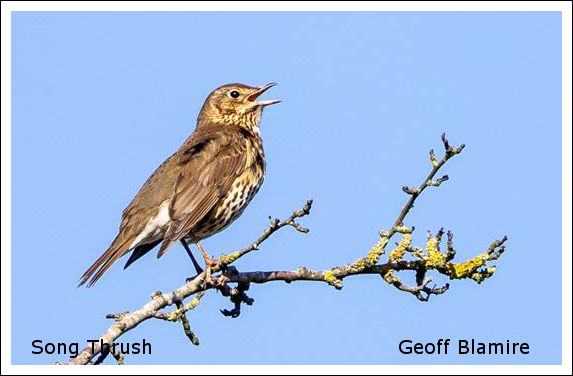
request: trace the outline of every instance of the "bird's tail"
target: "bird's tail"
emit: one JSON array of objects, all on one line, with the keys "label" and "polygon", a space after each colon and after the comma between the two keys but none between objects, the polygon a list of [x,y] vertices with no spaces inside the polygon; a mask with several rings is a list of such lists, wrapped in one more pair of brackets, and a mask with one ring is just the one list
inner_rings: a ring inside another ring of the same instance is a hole
[{"label": "bird's tail", "polygon": [[87,287],[92,287],[110,267],[115,261],[128,252],[127,246],[129,238],[120,232],[108,248],[86,271],[79,280],[78,287],[82,286],[87,282]]}]

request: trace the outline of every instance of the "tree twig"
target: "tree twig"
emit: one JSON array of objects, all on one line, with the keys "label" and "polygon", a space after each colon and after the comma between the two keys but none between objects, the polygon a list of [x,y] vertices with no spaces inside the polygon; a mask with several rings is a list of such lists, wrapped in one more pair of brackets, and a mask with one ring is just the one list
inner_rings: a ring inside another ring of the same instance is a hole
[{"label": "tree twig", "polygon": [[[150,318],[181,322],[185,334],[194,345],[200,342],[192,331],[186,313],[197,306],[206,290],[217,289],[234,304],[234,309],[221,311],[225,316],[236,317],[240,314],[241,304],[251,305],[254,300],[245,294],[252,283],[262,284],[274,281],[292,282],[297,281],[307,281],[324,282],[338,289],[342,288],[344,279],[351,276],[374,274],[380,275],[384,281],[401,291],[413,294],[419,301],[427,301],[431,295],[444,294],[450,286],[446,284],[440,287],[430,286],[431,278],[425,276],[430,270],[452,279],[471,279],[480,284],[495,272],[495,267],[488,264],[497,259],[504,253],[507,236],[492,242],[484,252],[463,262],[452,262],[456,254],[453,243],[453,234],[447,231],[446,251],[439,250],[445,230],[441,229],[433,236],[430,232],[424,248],[411,246],[414,227],[404,226],[404,221],[419,196],[427,187],[438,187],[450,178],[446,175],[436,179],[436,174],[450,158],[462,152],[464,145],[452,147],[444,134],[442,135],[445,154],[439,161],[434,152],[430,150],[431,171],[420,185],[414,188],[405,186],[401,189],[410,196],[389,231],[380,231],[380,240],[368,251],[366,256],[348,264],[323,270],[311,270],[305,267],[290,271],[264,271],[240,272],[230,264],[238,259],[258,249],[262,243],[280,229],[290,226],[302,234],[310,231],[296,221],[310,213],[313,201],[309,200],[299,209],[283,220],[269,218],[269,225],[254,242],[227,255],[221,255],[212,269],[212,273],[222,272],[212,277],[218,283],[205,287],[205,272],[201,273],[177,289],[169,293],[154,292],[149,302],[135,311],[106,316],[115,321],[100,337],[100,341],[83,349],[77,357],[70,360],[69,364],[100,364],[109,354],[104,353],[94,360],[101,351],[101,343],[112,344],[121,336]],[[416,273],[416,286],[410,286],[403,283],[395,272],[412,271]],[[401,237],[387,256],[387,262],[379,263],[391,238],[398,233]],[[161,311],[166,307],[175,305],[176,309],[168,313]],[[119,364],[124,362],[122,354],[114,354]],[[189,303],[185,304],[185,299],[194,296]],[[237,287],[231,287],[229,283],[236,283]]]}]

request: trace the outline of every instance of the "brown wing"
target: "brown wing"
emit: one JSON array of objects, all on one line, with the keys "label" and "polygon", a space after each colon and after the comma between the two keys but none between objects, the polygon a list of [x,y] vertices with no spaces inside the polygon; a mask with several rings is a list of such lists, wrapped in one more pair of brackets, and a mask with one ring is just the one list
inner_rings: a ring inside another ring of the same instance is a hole
[{"label": "brown wing", "polygon": [[179,165],[179,155],[182,145],[179,150],[166,159],[149,177],[128,206],[124,210],[122,216],[122,226],[126,224],[140,213],[147,217],[152,214],[163,201],[170,198],[173,192],[173,188],[183,166]]},{"label": "brown wing", "polygon": [[[135,252],[127,262],[126,267],[160,242],[163,238],[145,238],[132,247],[130,245],[145,227],[149,218],[155,214],[162,202],[171,198],[170,214],[175,220],[168,230],[169,238],[175,240],[185,235],[186,228],[192,228],[215,204],[219,196],[213,192],[221,193],[229,189],[232,182],[234,173],[241,173],[245,165],[244,141],[236,134],[230,133],[220,126],[212,125],[210,127],[198,128],[184,143],[179,150],[162,163],[148,179],[123,213],[119,233],[109,247],[86,271],[79,280],[79,287],[89,281],[88,287],[93,285],[112,265],[116,260],[132,250]],[[162,245],[163,255],[171,241],[170,240]]]},{"label": "brown wing", "polygon": [[[183,162],[180,157],[183,151],[187,152],[187,160],[193,157],[193,150],[198,150],[198,143],[204,142],[207,138],[203,137],[196,138],[193,133],[181,147],[158,167],[147,180],[130,203],[123,212],[119,233],[109,247],[86,271],[80,279],[78,287],[89,281],[88,287],[90,287],[111,267],[114,262],[132,250],[134,251],[127,263],[126,267],[153,248],[161,241],[163,237],[145,237],[135,245],[131,246],[133,242],[144,229],[150,218],[155,215],[162,202],[172,197],[175,184],[184,166],[179,163]],[[194,145],[192,140],[196,140]]]},{"label": "brown wing", "polygon": [[[165,234],[162,246],[158,253],[158,257],[162,256],[172,243],[187,236],[194,228],[216,205],[219,201],[230,189],[236,178],[245,171],[247,159],[246,142],[239,132],[220,128],[205,135],[198,134],[197,137],[206,140],[201,143],[201,149],[192,160],[186,162],[177,180],[171,202],[170,211],[171,222]],[[184,159],[188,157],[185,152],[180,158]]]},{"label": "brown wing", "polygon": [[129,259],[129,265],[163,239],[144,238],[136,244],[131,246],[133,242],[144,229],[150,217],[156,213],[161,203],[170,198],[177,178],[182,168],[177,165],[177,152],[161,164],[148,179],[131,202],[123,212],[119,233],[109,247],[86,271],[80,279],[78,286],[85,284],[89,279],[88,287],[90,287],[111,267],[114,262],[132,250],[136,256]]}]

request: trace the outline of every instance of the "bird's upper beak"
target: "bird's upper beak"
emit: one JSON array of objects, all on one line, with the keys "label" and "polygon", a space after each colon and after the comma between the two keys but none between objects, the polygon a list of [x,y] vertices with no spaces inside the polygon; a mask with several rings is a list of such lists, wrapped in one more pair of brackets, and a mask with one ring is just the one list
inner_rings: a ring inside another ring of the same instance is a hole
[{"label": "bird's upper beak", "polygon": [[256,101],[256,99],[269,89],[277,84],[273,82],[264,85],[260,87],[253,93],[246,98],[250,101],[252,101],[257,105],[262,106],[266,106],[274,104],[281,102],[280,100],[272,100]]}]

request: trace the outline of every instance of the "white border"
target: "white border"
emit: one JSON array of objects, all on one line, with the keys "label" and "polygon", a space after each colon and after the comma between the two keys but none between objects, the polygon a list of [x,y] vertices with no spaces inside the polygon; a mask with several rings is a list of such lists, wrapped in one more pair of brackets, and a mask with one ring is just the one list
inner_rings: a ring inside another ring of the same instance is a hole
[{"label": "white border", "polygon": [[144,1],[136,3],[129,1],[4,1],[11,11],[105,11],[223,11],[364,11],[374,11],[378,10],[389,11],[505,11],[565,11],[567,6],[565,1],[534,1],[528,2],[500,1],[345,1],[206,1]]},{"label": "white border", "polygon": [[0,113],[1,119],[0,126],[1,130],[0,145],[1,167],[1,202],[0,206],[1,214],[1,234],[0,238],[1,260],[0,266],[1,292],[2,301],[1,308],[1,361],[1,373],[5,373],[7,365],[11,362],[11,234],[11,14],[5,10],[6,6],[2,2],[1,7],[1,74],[0,78],[1,88],[1,106]]},{"label": "white border", "polygon": [[572,224],[572,104],[572,93],[572,6],[569,2],[563,7],[562,16],[562,334],[562,364],[568,374],[572,374],[572,254],[572,236],[571,232]]},{"label": "white border", "polygon": [[196,374],[213,375],[307,375],[344,375],[348,374],[371,375],[389,374],[394,375],[414,374],[427,375],[482,375],[486,374],[499,375],[534,375],[541,374],[546,375],[569,374],[562,366],[526,365],[515,366],[509,365],[160,365],[135,365],[125,366],[109,365],[88,367],[48,366],[30,366],[18,365],[9,367],[10,373],[20,375],[53,374],[62,375],[118,373],[129,375],[156,374],[192,375]]},{"label": "white border", "polygon": [[571,44],[572,16],[571,3],[567,2],[368,2],[357,1],[349,2],[238,2],[158,2],[17,2],[3,1],[1,5],[1,221],[1,293],[2,297],[1,316],[1,368],[2,374],[74,374],[79,373],[96,374],[104,370],[98,367],[11,366],[11,285],[11,217],[11,32],[11,11],[89,11],[96,10],[120,11],[124,10],[137,11],[242,11],[288,10],[311,11],[371,11],[375,10],[400,11],[562,11],[562,73],[563,87],[562,120],[563,124],[562,143],[563,160],[562,165],[562,215],[563,281],[562,320],[563,337],[561,366],[514,366],[498,365],[492,366],[426,365],[422,366],[404,365],[333,366],[329,365],[283,366],[136,366],[122,367],[121,372],[127,374],[163,373],[180,374],[198,373],[272,374],[307,373],[320,374],[378,374],[382,372],[397,374],[417,373],[424,374],[481,374],[485,373],[506,374],[571,374],[571,331],[571,283],[572,247],[571,234],[572,180],[571,141],[572,137]]}]

